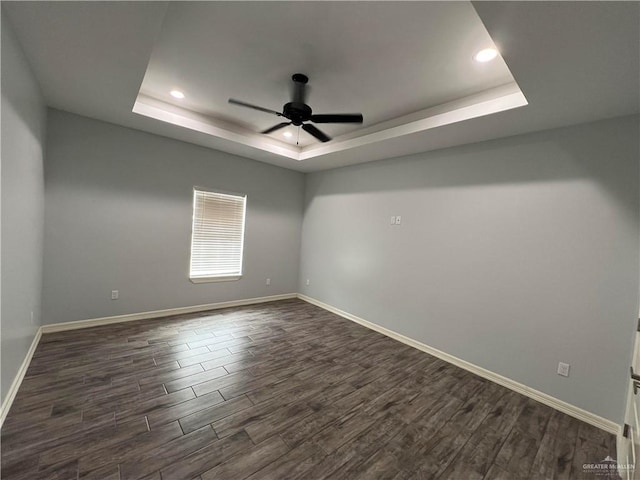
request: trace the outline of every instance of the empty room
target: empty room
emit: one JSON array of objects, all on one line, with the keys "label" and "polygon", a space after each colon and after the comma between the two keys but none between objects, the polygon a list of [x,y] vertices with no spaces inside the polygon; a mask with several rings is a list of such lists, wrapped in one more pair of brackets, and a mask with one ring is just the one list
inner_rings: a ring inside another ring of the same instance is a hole
[{"label": "empty room", "polygon": [[640,479],[640,50],[640,2],[218,1],[189,2],[65,1],[1,1],[1,260],[0,477],[4,480],[208,480],[372,479],[409,480]]}]

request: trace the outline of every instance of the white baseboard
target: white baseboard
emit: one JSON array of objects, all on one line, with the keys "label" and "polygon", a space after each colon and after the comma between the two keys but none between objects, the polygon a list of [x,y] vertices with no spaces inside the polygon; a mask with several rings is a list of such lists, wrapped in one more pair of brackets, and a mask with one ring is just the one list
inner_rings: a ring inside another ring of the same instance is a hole
[{"label": "white baseboard", "polygon": [[347,319],[415,348],[425,352],[445,361],[535,400],[584,422],[616,435],[621,434],[621,426],[613,421],[604,418],[513,380],[488,370],[393,331],[361,318],[320,301],[302,294],[298,294],[298,298]]},{"label": "white baseboard", "polygon": [[30,347],[9,389],[5,398],[0,407],[0,428],[1,428],[25,376],[42,334],[41,327],[36,332]]},{"label": "white baseboard", "polygon": [[285,294],[222,302],[192,306],[150,311],[137,313],[106,317],[75,321],[44,325],[41,328],[43,333],[50,333],[98,326],[110,324],[163,317],[225,308],[263,303],[294,298],[297,298],[297,294],[293,293]]}]

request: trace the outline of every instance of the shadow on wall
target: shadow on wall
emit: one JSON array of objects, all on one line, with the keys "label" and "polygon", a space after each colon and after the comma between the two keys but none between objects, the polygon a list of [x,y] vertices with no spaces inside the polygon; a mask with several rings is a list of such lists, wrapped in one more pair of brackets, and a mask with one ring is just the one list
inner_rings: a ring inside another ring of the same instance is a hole
[{"label": "shadow on wall", "polygon": [[[2,110],[2,115],[7,118],[11,117],[14,122],[19,122],[19,124],[15,123],[13,125],[14,127],[22,132],[29,132],[29,141],[40,143],[40,140],[43,136],[44,129],[42,124],[34,125],[24,120],[34,115],[34,111],[28,112],[26,104],[14,102],[12,98],[4,95],[1,96]],[[7,138],[4,138],[2,144],[2,151],[6,150],[11,140]],[[37,153],[41,155],[42,151]]]},{"label": "shadow on wall", "polygon": [[637,221],[639,164],[628,160],[640,158],[639,116],[635,115],[620,118],[489,141],[404,157],[361,164],[312,174],[307,184],[305,212],[315,196],[410,190],[424,190],[454,187],[565,181],[570,180],[590,179],[607,191]]}]

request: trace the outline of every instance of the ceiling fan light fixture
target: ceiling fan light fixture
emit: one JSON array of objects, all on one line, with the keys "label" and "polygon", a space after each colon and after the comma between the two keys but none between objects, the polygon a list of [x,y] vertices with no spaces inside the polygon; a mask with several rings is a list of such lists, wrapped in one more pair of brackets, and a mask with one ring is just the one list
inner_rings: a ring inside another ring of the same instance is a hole
[{"label": "ceiling fan light fixture", "polygon": [[289,131],[285,131],[283,134],[284,137],[289,138],[293,136],[293,134]]},{"label": "ceiling fan light fixture", "polygon": [[488,62],[494,59],[498,56],[498,51],[493,48],[487,48],[479,51],[474,57],[476,61],[481,63]]},{"label": "ceiling fan light fixture", "polygon": [[184,99],[185,97],[184,93],[182,91],[176,90],[174,89],[169,92],[171,96],[177,99]]}]

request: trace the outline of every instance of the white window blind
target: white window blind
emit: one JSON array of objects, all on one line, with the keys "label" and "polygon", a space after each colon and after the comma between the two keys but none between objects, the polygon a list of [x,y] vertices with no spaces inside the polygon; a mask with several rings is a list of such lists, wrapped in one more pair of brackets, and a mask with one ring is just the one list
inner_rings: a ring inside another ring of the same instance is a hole
[{"label": "white window blind", "polygon": [[244,228],[246,205],[246,196],[221,193],[194,188],[193,224],[192,231],[190,278],[194,281],[230,277],[240,277],[242,273],[242,267]]}]

